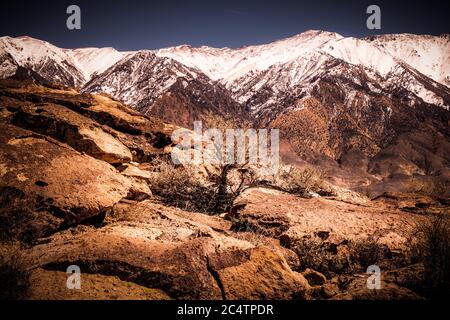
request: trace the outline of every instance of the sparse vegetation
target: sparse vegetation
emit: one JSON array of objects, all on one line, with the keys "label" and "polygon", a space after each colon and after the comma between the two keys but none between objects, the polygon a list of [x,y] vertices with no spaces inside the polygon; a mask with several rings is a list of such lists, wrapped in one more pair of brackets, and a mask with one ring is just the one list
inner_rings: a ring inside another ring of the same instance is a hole
[{"label": "sparse vegetation", "polygon": [[164,204],[180,208],[184,210],[213,214],[222,213],[228,211],[232,204],[235,198],[254,183],[255,179],[253,171],[242,166],[228,165],[220,167],[220,171],[215,174],[211,173],[208,177],[203,177],[191,167],[176,166],[170,163],[161,161],[154,166],[156,174],[150,186],[156,196],[157,195]]},{"label": "sparse vegetation", "polygon": [[[260,186],[270,187],[291,193],[304,196],[311,192],[321,192],[323,188],[325,174],[321,170],[311,167],[301,169],[293,166],[282,166],[276,176],[264,176],[263,171],[258,169],[258,165],[248,165],[249,154],[245,153],[245,164],[235,164],[219,163],[215,165],[215,170],[210,170],[202,176],[196,174],[196,167],[182,166],[176,166],[168,162],[160,162],[155,165],[154,170],[158,175],[151,183],[151,188],[163,203],[186,210],[203,212],[213,214],[226,212],[230,209],[234,201],[242,192],[251,187]],[[227,129],[234,129],[240,127],[245,129],[245,124],[237,123],[234,119],[226,118],[208,112],[204,117],[203,129],[218,129],[224,136]],[[220,148],[216,152],[223,152]]]},{"label": "sparse vegetation", "polygon": [[448,189],[445,182],[441,179],[434,177],[429,177],[427,180],[423,179],[413,178],[410,185],[408,192],[413,193],[419,194],[432,197],[441,197],[445,195]]},{"label": "sparse vegetation", "polygon": [[299,269],[303,270],[310,268],[320,272],[329,277],[360,272],[365,272],[368,266],[375,264],[383,259],[386,251],[385,247],[381,245],[372,237],[368,237],[357,240],[347,242],[338,245],[327,242],[316,237],[314,238],[305,238],[301,241],[294,244],[292,248],[299,257],[300,261]]},{"label": "sparse vegetation", "polygon": [[201,183],[200,180],[195,178],[195,171],[191,168],[187,167],[177,166],[167,162],[161,161],[155,165],[154,170],[157,173],[151,182],[150,186],[154,194],[158,196],[161,202],[167,205],[177,207],[187,211],[210,212],[214,204],[215,193],[212,187]]},{"label": "sparse vegetation", "polygon": [[424,294],[431,298],[441,298],[450,296],[450,217],[446,214],[437,214],[431,216],[428,221],[416,226],[414,234],[411,240],[411,262],[419,262],[423,263],[425,269],[424,276]]},{"label": "sparse vegetation", "polygon": [[236,234],[235,237],[239,239],[247,241],[251,243],[256,247],[265,246],[271,243],[269,239],[273,237],[273,235],[265,229],[254,226],[248,224],[246,225],[241,225],[234,228],[233,230]]},{"label": "sparse vegetation", "polygon": [[374,236],[371,236],[355,241],[349,243],[349,248],[351,263],[354,269],[362,271],[365,271],[368,267],[377,263],[384,258],[388,250],[385,246],[379,244],[377,240]]},{"label": "sparse vegetation", "polygon": [[0,246],[0,300],[18,300],[26,298],[28,287],[29,289],[30,274],[29,270],[27,270],[21,258],[21,246],[16,243],[2,243]]},{"label": "sparse vegetation", "polygon": [[150,184],[153,193],[158,196],[164,204],[180,208],[184,210],[214,214],[226,212],[230,209],[235,199],[248,188],[260,186],[277,189],[294,194],[304,196],[311,192],[323,193],[325,175],[323,171],[313,168],[300,169],[292,166],[283,166],[277,175],[268,178],[259,174],[257,167],[246,164],[242,165],[228,164],[218,165],[215,172],[199,173],[195,167],[186,166],[177,166],[167,161],[158,160],[154,165],[152,170],[156,173]]},{"label": "sparse vegetation", "polygon": [[338,255],[335,246],[328,244],[317,238],[305,238],[295,244],[292,249],[296,252],[300,260],[299,270],[304,270],[308,268],[318,271],[329,277],[347,272],[350,266],[348,259],[342,255]]},{"label": "sparse vegetation", "polygon": [[279,187],[284,191],[295,194],[304,195],[309,192],[321,192],[323,189],[325,176],[325,172],[316,168],[312,167],[305,168],[301,169],[293,166],[283,166],[279,171],[278,175],[275,178],[275,184]]},{"label": "sparse vegetation", "polygon": [[42,232],[40,232],[36,226],[34,211],[33,199],[26,198],[23,192],[15,188],[7,187],[2,187],[0,190],[0,241],[10,241],[19,240],[25,243],[31,243],[32,240],[42,236]]}]

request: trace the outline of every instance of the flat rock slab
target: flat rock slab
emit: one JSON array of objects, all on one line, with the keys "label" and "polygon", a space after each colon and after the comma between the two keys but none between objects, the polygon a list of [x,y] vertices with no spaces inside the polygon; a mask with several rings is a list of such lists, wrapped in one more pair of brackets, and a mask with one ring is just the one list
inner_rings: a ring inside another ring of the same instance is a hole
[{"label": "flat rock slab", "polygon": [[323,198],[304,199],[293,195],[269,189],[255,188],[246,191],[235,200],[232,210],[226,217],[237,229],[246,227],[264,233],[292,241],[298,240],[306,237],[315,236],[332,243],[340,243],[345,240],[352,240],[372,236],[378,239],[379,243],[385,244],[391,249],[400,249],[405,247],[411,231],[422,218],[417,215],[406,213],[388,206],[384,206],[380,203],[369,203],[366,207]]},{"label": "flat rock slab", "polygon": [[31,289],[28,295],[27,299],[32,300],[169,300],[170,298],[161,290],[143,287],[131,282],[123,281],[114,276],[107,276],[96,274],[82,274],[80,278],[80,289],[68,289],[67,284],[68,274],[65,272],[44,270],[39,268],[33,271],[30,279],[31,285]]}]

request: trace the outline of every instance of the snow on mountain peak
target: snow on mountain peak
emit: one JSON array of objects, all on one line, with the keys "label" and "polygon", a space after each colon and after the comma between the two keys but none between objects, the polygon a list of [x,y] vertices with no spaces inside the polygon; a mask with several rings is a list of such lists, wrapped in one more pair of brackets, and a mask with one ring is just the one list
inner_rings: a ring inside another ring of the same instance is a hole
[{"label": "snow on mountain peak", "polygon": [[315,30],[311,30],[268,44],[248,46],[236,49],[224,48],[215,48],[204,46],[199,48],[195,48],[188,46],[181,46],[161,49],[154,52],[159,56],[172,58],[190,67],[194,67],[200,70],[214,80],[222,80],[223,83],[230,83],[250,71],[260,71],[266,69],[275,64],[290,61],[309,51],[313,50],[332,40],[343,39],[341,35],[335,33]]},{"label": "snow on mountain peak", "polygon": [[[326,74],[327,70],[342,63],[348,64],[340,70],[357,68],[373,80],[387,86],[402,87],[427,102],[435,105],[448,106],[447,89],[450,85],[450,39],[448,35],[438,36],[421,36],[408,34],[376,36],[361,39],[346,37],[336,33],[318,30],[310,30],[267,44],[247,46],[235,49],[204,46],[198,47],[183,45],[155,50],[145,50],[130,52],[120,52],[112,48],[60,49],[47,42],[25,36],[16,38],[6,37],[0,38],[0,76],[9,77],[15,74],[19,66],[32,70],[50,81],[56,80],[67,85],[85,85],[98,77],[108,83],[98,88],[108,90],[108,86],[116,86],[120,83],[109,83],[104,75],[116,76],[110,70],[120,71],[119,65],[132,69],[133,73],[124,72],[120,85],[127,85],[125,77],[131,75],[135,79],[146,79],[145,73],[149,72],[164,84],[163,89],[172,84],[179,78],[194,79],[200,76],[205,77],[226,87],[237,101],[243,103],[260,89],[269,88],[275,94],[286,92]],[[436,82],[425,84],[422,74]],[[154,74],[162,71],[162,75]]]},{"label": "snow on mountain peak", "polygon": [[99,74],[103,72],[116,63],[126,55],[110,47],[106,47],[104,48],[83,48],[79,49],[71,50],[71,53],[78,66],[83,72],[87,80],[95,74]]},{"label": "snow on mountain peak", "polygon": [[332,41],[324,45],[321,49],[322,51],[327,53],[334,57],[355,65],[362,65],[371,69],[377,72],[383,76],[385,76],[395,68],[397,64],[392,56],[383,51],[379,48],[364,40],[353,38],[343,38],[336,41]]},{"label": "snow on mountain peak", "polygon": [[7,52],[13,56],[17,63],[25,65],[27,64],[39,63],[51,56],[56,61],[60,63],[70,58],[63,50],[47,42],[26,36],[22,36],[17,38],[5,37],[0,38],[0,50]]},{"label": "snow on mountain peak", "polygon": [[437,36],[406,34],[394,34],[392,35],[385,35],[367,38],[367,40],[381,48],[393,56],[399,61],[407,64],[418,71],[436,81],[450,87],[450,37],[445,35]]},{"label": "snow on mountain peak", "polygon": [[113,48],[95,48],[65,49],[59,48],[45,41],[26,36],[21,36],[15,38],[6,36],[0,38],[0,52],[7,53],[14,59],[16,64],[23,67],[29,67],[36,71],[52,61],[64,69],[69,73],[73,72],[72,69],[76,69],[78,74],[75,76],[77,85],[88,81],[94,74],[103,72],[124,57],[125,53],[119,52]]},{"label": "snow on mountain peak", "polygon": [[64,49],[59,48],[45,41],[32,38],[28,36],[17,37],[19,38],[5,37],[0,38],[0,55],[3,61],[0,61],[0,67],[1,77],[6,77],[13,76],[20,66],[26,69],[31,69],[42,77],[48,80],[62,83],[73,86],[78,86],[83,84],[86,80],[83,74],[74,62],[71,53]]}]

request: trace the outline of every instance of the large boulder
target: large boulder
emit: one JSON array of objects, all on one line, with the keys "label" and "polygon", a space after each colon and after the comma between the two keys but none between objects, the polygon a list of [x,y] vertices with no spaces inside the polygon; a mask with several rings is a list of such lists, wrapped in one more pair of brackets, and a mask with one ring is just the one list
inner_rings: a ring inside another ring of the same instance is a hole
[{"label": "large boulder", "polygon": [[[75,149],[99,159],[111,163],[121,163],[131,161],[132,155],[129,149],[125,146],[111,134],[105,131],[101,126],[91,119],[60,105],[47,103],[45,104],[37,104],[29,103],[15,104],[10,102],[6,104],[11,108],[17,107],[11,121],[15,125],[28,129],[34,132],[49,136],[69,145]],[[114,130],[109,129],[110,132]]]},{"label": "large boulder", "polygon": [[292,271],[283,256],[267,248],[256,248],[245,253],[247,258],[243,258],[235,253],[227,256],[226,254],[218,255],[216,259],[211,259],[212,269],[223,289],[222,293],[224,298],[235,300],[261,299],[268,300],[280,300],[303,299],[308,298],[309,289],[309,285],[305,278],[300,274]]},{"label": "large boulder", "polygon": [[144,201],[134,205],[119,204],[108,218],[108,224],[101,228],[78,228],[77,232],[71,231],[61,232],[44,241],[27,252],[28,262],[31,268],[40,268],[47,271],[62,272],[70,265],[78,265],[83,273],[118,277],[122,281],[131,282],[143,287],[161,290],[170,298],[179,299],[276,299],[307,298],[309,286],[303,276],[291,270],[283,256],[271,248],[265,247],[257,248],[251,243],[236,238],[231,232],[227,231],[229,224],[219,218],[162,207],[149,201]]},{"label": "large boulder", "polygon": [[88,107],[75,110],[95,120],[98,123],[114,130],[116,138],[130,150],[133,156],[133,160],[139,162],[145,162],[151,160],[157,156],[170,156],[170,147],[173,143],[171,139],[171,135],[174,130],[178,129],[178,127],[164,122],[156,118],[148,117],[117,101],[104,95],[100,94],[98,95],[93,95],[94,103]]},{"label": "large boulder", "polygon": [[4,222],[2,226],[4,230],[12,236],[27,237],[33,238],[49,234],[66,227],[80,223],[94,217],[101,217],[118,202],[122,199],[144,195],[148,197],[151,193],[147,185],[123,176],[118,173],[116,169],[109,164],[80,153],[68,146],[53,139],[12,125],[0,124],[0,162],[1,172],[0,187],[1,215]]},{"label": "large boulder", "polygon": [[55,89],[8,81],[0,81],[0,122],[12,123],[35,132],[51,136],[56,139],[70,145],[75,149],[112,163],[128,162],[132,159],[141,162],[151,160],[157,156],[170,156],[171,133],[179,127],[165,123],[158,119],[145,116],[115,100],[105,95],[93,95],[80,93],[71,89]]}]

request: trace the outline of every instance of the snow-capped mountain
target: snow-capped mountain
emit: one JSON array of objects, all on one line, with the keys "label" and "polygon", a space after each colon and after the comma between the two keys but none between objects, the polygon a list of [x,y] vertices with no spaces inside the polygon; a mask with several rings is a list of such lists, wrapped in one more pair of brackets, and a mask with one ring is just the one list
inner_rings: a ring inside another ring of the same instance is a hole
[{"label": "snow-capped mountain", "polygon": [[6,37],[0,38],[0,78],[5,78],[12,77],[18,72],[25,70],[36,74],[46,80],[70,86],[80,86],[86,81],[83,72],[77,67],[71,54],[63,49],[54,46],[47,42],[27,37],[20,37],[16,38]]},{"label": "snow-capped mountain", "polygon": [[113,48],[80,48],[82,49],[69,50],[65,50],[73,59],[77,67],[81,70],[86,81],[90,80],[94,75],[102,73],[117,62],[123,58],[127,54],[118,51]]},{"label": "snow-capped mountain", "polygon": [[[415,96],[429,103],[448,109],[450,104],[448,99],[450,80],[450,38],[446,36],[388,35],[362,39],[346,38],[336,33],[312,30],[265,45],[249,46],[237,49],[204,47],[196,48],[185,45],[157,50],[153,53],[158,57],[176,60],[180,64],[170,63],[175,68],[167,79],[150,73],[146,92],[152,91],[146,100],[152,101],[179,78],[185,77],[185,72],[177,73],[183,68],[192,72],[206,76],[210,84],[215,82],[224,86],[236,102],[245,105],[252,111],[263,110],[267,104],[277,103],[283,99],[285,92],[298,91],[298,87],[302,87],[303,94],[314,85],[310,81],[314,75],[320,77],[318,72],[326,69],[333,59],[342,60],[350,65],[361,66],[372,80],[381,84],[385,90],[392,92],[405,89],[412,100]],[[117,92],[116,97],[132,105],[142,105],[141,98],[133,100],[136,94],[108,87],[107,83],[119,86],[118,79],[108,79],[102,74],[117,63],[127,61],[135,52],[119,52],[112,48],[87,48],[71,50],[58,48],[46,42],[26,37],[12,38],[3,36],[0,40],[0,77],[5,78],[14,76],[18,69],[22,73],[26,70],[49,81],[57,82],[71,86],[85,86],[89,81],[88,90],[99,88],[111,93]],[[264,97],[259,104],[254,102],[259,90]],[[128,82],[121,86],[133,92]],[[144,94],[141,81],[138,96]],[[147,54],[150,63],[154,60],[153,56]],[[151,83],[153,79],[159,79],[161,83]],[[268,86],[273,93],[268,95]],[[158,90],[154,90],[153,86],[158,86]],[[107,80],[102,85],[98,82]]]},{"label": "snow-capped mountain", "polygon": [[[261,75],[272,74],[274,70],[280,70],[277,79],[277,86],[302,85],[310,85],[299,81],[306,78],[311,71],[323,68],[320,64],[332,58],[342,60],[350,64],[364,67],[373,80],[382,81],[391,91],[394,83],[401,87],[405,84],[397,81],[401,78],[408,78],[407,89],[428,103],[438,105],[448,109],[450,104],[442,94],[436,92],[427,85],[416,79],[416,70],[422,73],[436,82],[447,87],[450,74],[449,52],[450,42],[449,37],[426,37],[405,35],[399,36],[399,41],[392,40],[396,36],[389,36],[365,39],[345,38],[338,34],[329,32],[311,30],[289,38],[265,45],[251,46],[234,50],[229,48],[217,49],[207,47],[195,48],[184,46],[163,49],[156,51],[157,55],[171,58],[202,71],[211,78],[219,81],[232,91],[234,98],[242,104],[260,88],[264,88],[265,84],[258,79]],[[412,54],[414,41],[421,43],[418,47],[423,49],[417,57]],[[256,84],[253,88],[249,88],[250,83]],[[279,74],[287,75],[284,80]],[[420,59],[420,64],[415,60]],[[275,102],[277,98],[272,96]]]},{"label": "snow-capped mountain", "polygon": [[375,45],[382,48],[398,60],[409,65],[421,73],[437,82],[450,87],[450,35],[443,35],[438,37],[434,36],[407,34],[401,34],[397,35],[385,35],[366,38],[366,40]]},{"label": "snow-capped mountain", "polygon": [[112,48],[85,48],[72,50],[59,48],[47,42],[25,36],[16,38],[6,37],[0,37],[0,78],[4,78],[13,77],[18,71],[23,73],[26,70],[45,80],[69,86],[74,86],[81,87],[95,75],[104,71],[124,57],[127,53],[122,53]]},{"label": "snow-capped mountain", "polygon": [[203,115],[209,112],[220,115],[238,115],[243,116],[243,108],[231,98],[227,90],[210,79],[197,69],[188,67],[170,58],[159,57],[150,51],[139,51],[128,55],[104,72],[94,77],[84,87],[85,92],[105,92],[134,107],[144,114],[157,114],[160,118],[190,127],[195,120],[200,120]]},{"label": "snow-capped mountain", "polygon": [[249,46],[238,49],[232,49],[226,48],[220,49],[207,47],[195,48],[186,45],[158,50],[155,52],[158,56],[169,57],[186,65],[197,68],[214,80],[221,80],[222,83],[227,84],[232,82],[244,76],[250,72],[256,72],[265,70],[275,64],[288,62],[316,49],[328,42],[342,38],[343,37],[335,33],[318,31],[308,31],[293,37],[277,41],[267,45]]},{"label": "snow-capped mountain", "polygon": [[85,85],[85,90],[91,92],[104,92],[118,98],[128,104],[134,106],[145,113],[144,107],[152,104],[156,99],[167,91],[179,79],[183,79],[186,81],[191,81],[199,77],[199,73],[175,61],[165,58],[160,58],[150,51],[141,51],[131,54],[116,64],[110,69],[94,78]]},{"label": "snow-capped mountain", "polygon": [[313,30],[265,45],[248,46],[239,49],[202,47],[194,48],[186,45],[152,51],[120,52],[110,48],[60,49],[46,42],[26,37],[14,38],[6,37],[0,38],[0,78],[27,79],[37,82],[55,82],[67,86],[77,86],[86,92],[105,92],[144,113],[190,128],[194,121],[207,119],[210,114],[244,122],[252,122],[254,126],[279,128],[282,136],[282,153],[290,159],[302,158],[315,163],[324,159],[327,165],[330,159],[339,165],[351,159],[367,172],[381,176],[421,174],[432,171],[450,178],[448,167],[450,161],[448,124],[450,120],[450,67],[449,56],[450,36],[390,35],[360,39],[344,37],[335,33]]}]

